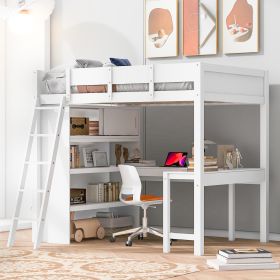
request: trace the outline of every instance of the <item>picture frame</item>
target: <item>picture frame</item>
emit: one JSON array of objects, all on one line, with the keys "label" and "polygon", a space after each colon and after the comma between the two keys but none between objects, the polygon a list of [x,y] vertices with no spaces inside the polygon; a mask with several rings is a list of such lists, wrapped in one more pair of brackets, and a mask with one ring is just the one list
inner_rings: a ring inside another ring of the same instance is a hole
[{"label": "picture frame", "polygon": [[259,51],[259,11],[260,7],[259,0],[223,0],[223,50],[224,54],[258,53]]},{"label": "picture frame", "polygon": [[82,148],[83,158],[85,168],[89,168],[94,167],[93,156],[93,152],[98,150],[94,147],[84,147]]},{"label": "picture frame", "polygon": [[107,167],[108,165],[107,153],[102,151],[93,151],[92,154],[93,162],[93,166],[96,167]]},{"label": "picture frame", "polygon": [[146,58],[150,58],[173,57],[178,56],[179,52],[178,39],[179,35],[178,34],[179,27],[178,20],[178,8],[179,4],[178,0],[146,0],[145,3],[145,48]]},{"label": "picture frame", "polygon": [[183,55],[189,57],[195,56],[212,55],[216,55],[218,51],[218,0],[183,0]]}]

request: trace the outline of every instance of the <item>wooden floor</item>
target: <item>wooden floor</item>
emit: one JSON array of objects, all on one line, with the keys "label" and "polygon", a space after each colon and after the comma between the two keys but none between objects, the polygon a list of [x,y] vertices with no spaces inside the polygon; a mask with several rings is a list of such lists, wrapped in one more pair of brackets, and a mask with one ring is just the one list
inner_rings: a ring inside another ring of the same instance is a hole
[{"label": "wooden floor", "polygon": [[[120,238],[114,243],[109,243],[108,240],[88,240],[79,244],[73,243],[69,246],[67,246],[67,249],[82,250],[84,249],[106,253],[111,252],[117,252],[121,254],[125,254],[128,258],[131,255],[136,255],[144,260],[158,257],[163,258],[167,261],[171,261],[175,263],[182,263],[193,264],[197,266],[199,270],[198,272],[171,278],[174,280],[220,280],[224,279],[229,280],[243,279],[246,280],[266,280],[270,279],[275,280],[280,280],[280,270],[262,271],[244,271],[222,272],[218,272],[206,267],[206,259],[213,258],[220,248],[225,248],[236,247],[240,248],[257,247],[265,248],[273,253],[273,258],[280,263],[280,242],[271,242],[268,244],[261,244],[257,241],[245,240],[238,240],[234,242],[230,242],[223,238],[206,238],[205,251],[205,256],[201,257],[193,257],[193,243],[189,241],[177,241],[173,243],[172,249],[172,253],[168,254],[162,254],[162,241],[159,239],[136,240],[131,247],[124,247],[124,238]],[[31,235],[29,230],[23,230],[18,232],[17,237],[17,241],[15,244],[15,248],[31,248],[32,244],[30,241]],[[43,244],[42,248],[50,249],[54,251],[60,251],[66,246],[55,246],[48,244]],[[0,249],[6,247],[7,233],[0,233]]]}]

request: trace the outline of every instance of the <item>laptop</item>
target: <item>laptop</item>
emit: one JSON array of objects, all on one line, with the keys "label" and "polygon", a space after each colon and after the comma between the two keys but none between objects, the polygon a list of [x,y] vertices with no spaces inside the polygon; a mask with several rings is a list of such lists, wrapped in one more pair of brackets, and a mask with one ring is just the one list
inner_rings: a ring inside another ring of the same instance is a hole
[{"label": "laptop", "polygon": [[169,152],[166,158],[165,162],[164,167],[187,167],[188,165],[188,161],[187,154],[189,153],[185,152]]}]

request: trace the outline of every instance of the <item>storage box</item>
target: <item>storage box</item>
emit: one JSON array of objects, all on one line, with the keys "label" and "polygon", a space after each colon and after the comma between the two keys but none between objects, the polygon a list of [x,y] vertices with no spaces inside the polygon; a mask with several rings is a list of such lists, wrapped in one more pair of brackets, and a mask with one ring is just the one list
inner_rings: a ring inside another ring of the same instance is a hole
[{"label": "storage box", "polygon": [[71,117],[70,120],[70,135],[89,135],[89,118],[73,117]]},{"label": "storage box", "polygon": [[81,204],[85,204],[86,202],[86,189],[70,189],[70,205]]},{"label": "storage box", "polygon": [[120,228],[129,227],[133,225],[133,217],[131,216],[123,216],[121,217],[116,217],[110,218],[112,217],[106,218],[99,218],[99,220],[101,224],[105,229],[109,229]]}]

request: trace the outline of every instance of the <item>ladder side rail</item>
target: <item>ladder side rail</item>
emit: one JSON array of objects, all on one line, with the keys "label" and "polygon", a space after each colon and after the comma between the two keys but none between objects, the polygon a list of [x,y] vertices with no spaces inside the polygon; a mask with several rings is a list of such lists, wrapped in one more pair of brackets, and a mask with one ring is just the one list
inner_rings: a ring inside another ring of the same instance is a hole
[{"label": "ladder side rail", "polygon": [[56,159],[57,154],[58,150],[59,142],[61,131],[64,114],[65,108],[65,97],[63,97],[60,106],[59,112],[58,119],[55,131],[56,132],[55,137],[53,144],[52,153],[50,164],[47,176],[47,180],[46,185],[44,190],[42,202],[39,217],[39,223],[38,230],[35,243],[34,245],[34,249],[35,249],[39,248],[42,238],[44,227],[47,209],[48,207],[49,198],[52,184]]},{"label": "ladder side rail", "polygon": [[[23,170],[17,197],[15,210],[9,234],[7,245],[7,247],[11,247],[12,246],[14,242],[15,232],[18,225],[18,221],[21,208],[22,204],[23,194],[25,187],[26,180],[29,166],[28,163],[30,160],[33,142],[34,142],[34,137],[30,137],[32,136],[30,135],[35,133],[38,115],[39,113],[35,108],[33,116],[29,135],[27,149],[25,157]],[[35,107],[38,106],[38,98],[35,103]]]}]

